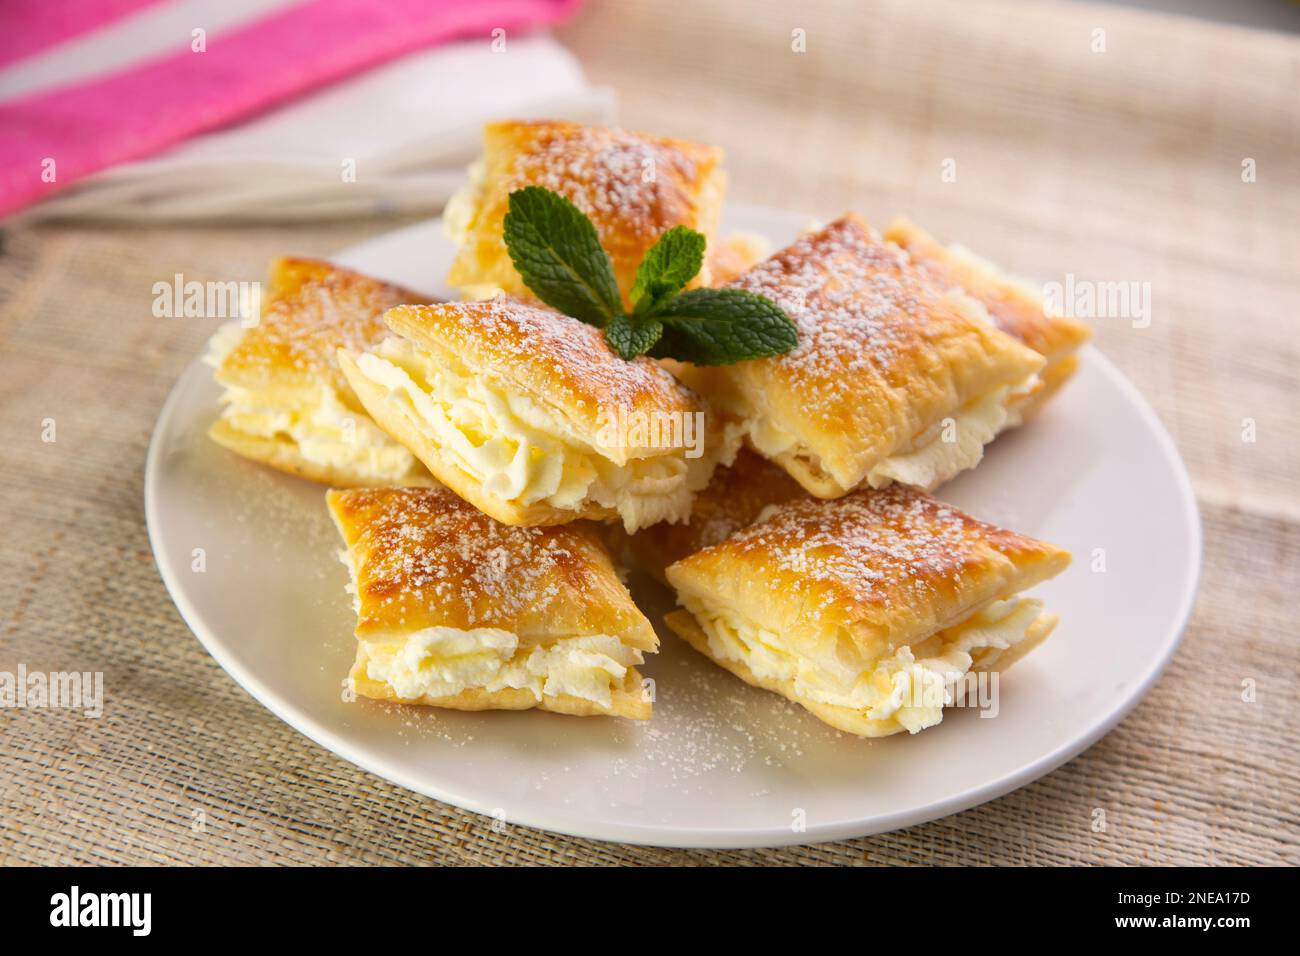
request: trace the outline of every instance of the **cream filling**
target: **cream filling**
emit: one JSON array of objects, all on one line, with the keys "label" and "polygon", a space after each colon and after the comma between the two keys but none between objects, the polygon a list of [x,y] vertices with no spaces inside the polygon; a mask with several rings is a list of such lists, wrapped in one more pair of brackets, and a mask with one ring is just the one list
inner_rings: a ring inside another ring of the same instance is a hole
[{"label": "cream filling", "polygon": [[776,457],[792,450],[800,443],[797,436],[785,430],[768,416],[763,416],[754,421],[748,431],[749,438],[755,449],[767,457]]},{"label": "cream filling", "polygon": [[473,301],[487,300],[506,293],[500,286],[490,283],[470,283],[459,287],[462,300]]},{"label": "cream filling", "polygon": [[[1032,376],[1016,386],[997,389],[968,404],[953,416],[936,423],[916,437],[902,450],[881,460],[868,471],[861,484],[880,489],[893,481],[923,489],[932,489],[965,470],[975,467],[982,459],[984,446],[1003,430],[1018,423],[1018,415],[1007,406],[1014,406],[1016,399],[1031,390],[1037,379]],[[807,449],[795,436],[765,415],[753,422],[748,431],[750,441],[758,452],[770,458]]]},{"label": "cream filling", "polygon": [[513,688],[529,690],[538,702],[545,696],[569,695],[610,707],[614,690],[623,683],[629,668],[644,661],[640,651],[624,644],[619,638],[601,634],[564,638],[544,646],[522,646],[517,634],[495,628],[461,629],[432,626],[409,635],[403,642],[366,642],[367,677],[390,686],[399,698],[410,699],[450,697],[474,688],[492,692]]},{"label": "cream filling", "polygon": [[467,179],[452,195],[443,210],[443,228],[445,236],[458,247],[467,241],[475,219],[481,206],[486,172],[484,160],[473,161],[467,168]]},{"label": "cream filling", "polygon": [[872,488],[884,487],[892,481],[918,488],[931,489],[950,479],[962,471],[975,467],[982,459],[984,446],[994,438],[1007,423],[1006,397],[1009,389],[1001,388],[966,406],[956,414],[931,426],[914,439],[907,451],[889,456],[868,471],[865,482]]},{"label": "cream filling", "polygon": [[743,662],[757,678],[792,684],[795,698],[859,711],[872,720],[892,721],[912,733],[941,722],[943,707],[953,703],[953,684],[972,669],[992,670],[1003,652],[1019,643],[1043,611],[1038,600],[1013,598],[989,603],[958,625],[946,629],[917,644],[899,647],[892,655],[871,660],[842,640],[814,655],[793,651],[776,633],[727,612],[713,609],[705,602],[686,597],[685,602],[706,635],[710,652],[718,658]]},{"label": "cream filling", "polygon": [[684,454],[664,454],[616,464],[572,432],[547,409],[522,394],[508,391],[484,376],[474,375],[450,357],[438,361],[406,340],[390,337],[372,352],[357,357],[357,367],[365,377],[385,390],[402,415],[439,449],[439,454],[481,484],[487,494],[526,506],[540,501],[560,510],[581,510],[588,502],[617,511],[629,532],[662,520],[678,520],[688,512],[692,490],[708,481],[712,458],[687,459]]},{"label": "cream filling", "polygon": [[[451,196],[443,211],[443,233],[458,249],[467,242],[483,201],[483,191],[486,172],[484,161],[478,160],[468,166],[468,178]],[[493,298],[503,291],[494,283],[471,283],[459,288],[464,299],[478,300]]]},{"label": "cream filling", "polygon": [[252,436],[271,439],[286,438],[294,443],[304,460],[323,466],[362,471],[372,480],[396,482],[406,477],[417,465],[412,453],[384,433],[370,418],[347,407],[331,387],[303,391],[300,397],[285,405],[282,392],[272,396],[266,392],[230,386],[220,399],[225,406],[221,417],[237,430]]},{"label": "cream filling", "polygon": [[[363,471],[376,482],[396,482],[407,477],[417,464],[411,452],[388,436],[367,416],[348,407],[333,388],[327,386],[290,392],[252,389],[230,385],[219,399],[224,406],[222,417],[236,430],[254,437],[291,440],[305,460],[326,467]],[[218,369],[242,337],[243,330],[236,321],[222,325],[209,341],[204,363]]]}]

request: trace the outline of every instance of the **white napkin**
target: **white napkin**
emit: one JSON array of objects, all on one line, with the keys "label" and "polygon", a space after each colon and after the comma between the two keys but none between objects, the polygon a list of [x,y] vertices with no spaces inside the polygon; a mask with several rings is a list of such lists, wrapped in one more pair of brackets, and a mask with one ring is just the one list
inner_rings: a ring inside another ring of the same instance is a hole
[{"label": "white napkin", "polygon": [[489,119],[550,117],[600,123],[612,122],[615,100],[611,90],[587,86],[575,58],[546,33],[509,40],[508,52],[494,53],[486,40],[459,42],[416,53],[326,88],[236,127],[199,136],[154,158],[115,167],[23,212],[22,220],[70,219],[127,222],[308,220],[389,213],[439,211],[464,178],[465,168],[481,151],[481,126]]}]

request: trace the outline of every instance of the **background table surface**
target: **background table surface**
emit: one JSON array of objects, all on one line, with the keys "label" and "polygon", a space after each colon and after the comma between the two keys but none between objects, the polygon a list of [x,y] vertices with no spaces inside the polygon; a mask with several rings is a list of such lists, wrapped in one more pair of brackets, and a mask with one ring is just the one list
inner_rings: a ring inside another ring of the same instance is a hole
[{"label": "background table surface", "polygon": [[[406,791],[351,766],[285,726],[235,684],[189,634],[159,580],[145,535],[142,501],[143,461],[153,421],[176,376],[201,348],[217,320],[151,318],[152,284],[160,279],[257,279],[273,254],[326,255],[402,223],[389,220],[278,228],[93,229],[59,225],[5,232],[0,275],[0,670],[103,669],[107,704],[99,721],[61,712],[0,711],[0,861],[11,863],[722,863],[1297,863],[1298,728],[1296,614],[1300,589],[1300,352],[1295,343],[1300,303],[1300,40],[1107,7],[1047,4],[595,2],[560,32],[596,81],[618,88],[624,124],[717,143],[728,150],[732,197],[830,217],[850,207],[878,224],[900,211],[1029,277],[1150,282],[1154,320],[1144,330],[1118,319],[1097,322],[1097,342],[1153,403],[1189,465],[1205,526],[1205,566],[1197,609],[1180,651],[1152,693],[1113,733],[1061,769],[1005,798],[927,825],[863,840],[773,851],[681,851],[594,843],[491,822]],[[807,53],[791,51],[791,30],[806,30]],[[57,442],[40,441],[43,419],[56,419]],[[1257,182],[1242,182],[1244,159],[1256,160]],[[956,160],[956,182],[940,177],[944,160]],[[1105,30],[1105,52],[1092,52],[1097,29]],[[1243,420],[1254,421],[1255,441],[1243,441]]]}]

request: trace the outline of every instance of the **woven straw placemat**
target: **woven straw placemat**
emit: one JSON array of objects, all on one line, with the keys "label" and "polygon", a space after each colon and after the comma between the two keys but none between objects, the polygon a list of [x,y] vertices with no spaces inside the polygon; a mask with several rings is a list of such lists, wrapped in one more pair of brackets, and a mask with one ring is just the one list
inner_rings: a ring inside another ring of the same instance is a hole
[{"label": "woven straw placemat", "polygon": [[[626,124],[716,142],[728,149],[733,197],[831,216],[850,206],[879,224],[898,210],[1030,277],[1150,282],[1151,325],[1099,319],[1097,342],[1153,403],[1189,464],[1205,523],[1205,564],[1198,607],[1181,649],[1152,693],[1116,731],[1055,773],[996,802],[923,826],[860,841],[767,851],[676,851],[595,843],[493,822],[410,793],[361,771],[302,737],[246,695],[199,646],[175,611],[153,564],[143,523],[142,468],[153,421],[172,383],[211,333],[215,320],[152,318],[154,281],[260,279],[267,258],[280,253],[327,254],[400,224],[374,221],[302,228],[122,230],[46,227],[5,233],[0,274],[0,670],[103,670],[106,702],[101,720],[55,711],[0,710],[0,863],[178,863],[1296,863],[1300,741],[1295,620],[1300,601],[1300,354],[1293,329],[1300,310],[1300,114],[1300,40],[1098,7],[1047,4],[595,3],[562,33],[598,81],[618,86]],[[1255,182],[1242,181],[1244,161],[1254,160]],[[794,31],[802,29],[806,53],[792,50]],[[41,441],[49,418],[58,440]]]}]

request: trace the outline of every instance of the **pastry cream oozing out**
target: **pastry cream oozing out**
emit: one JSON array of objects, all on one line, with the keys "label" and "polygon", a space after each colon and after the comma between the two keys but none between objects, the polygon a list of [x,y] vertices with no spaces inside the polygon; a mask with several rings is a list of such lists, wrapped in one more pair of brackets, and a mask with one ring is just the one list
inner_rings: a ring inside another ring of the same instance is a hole
[{"label": "pastry cream oozing out", "polygon": [[[483,160],[477,160],[468,167],[468,179],[450,198],[444,209],[443,216],[444,235],[458,248],[466,242],[482,204],[486,170]],[[459,288],[463,298],[474,300],[489,299],[501,293],[501,289],[493,283],[472,283]]]},{"label": "pastry cream oozing out", "polygon": [[[919,435],[904,448],[877,463],[867,473],[862,483],[872,488],[881,488],[894,481],[929,491],[963,471],[975,467],[982,459],[984,447],[1002,430],[1017,423],[1008,409],[1011,398],[1022,394],[1034,385],[1035,376],[1025,382],[1012,388],[998,389],[968,404],[951,417],[950,433],[953,440],[944,440],[945,421],[937,422]],[[760,453],[772,457],[802,448],[797,437],[783,429],[765,415],[754,422],[749,432],[750,441]]]},{"label": "pastry cream oozing out", "polygon": [[[220,400],[223,405],[222,418],[236,430],[252,437],[292,441],[306,461],[327,467],[361,469],[378,481],[400,481],[418,467],[414,455],[380,429],[368,416],[349,407],[332,386],[322,385],[311,388],[263,390],[228,385]],[[216,368],[237,343],[242,332],[237,323],[226,323],[212,338],[205,361]]]},{"label": "pastry cream oozing out", "polygon": [[285,393],[276,393],[274,400],[264,393],[231,386],[220,399],[226,405],[221,416],[238,431],[258,438],[286,438],[294,443],[303,458],[316,464],[333,467],[362,469],[376,480],[400,481],[416,467],[415,458],[409,451],[386,435],[365,415],[353,411],[343,404],[333,389],[325,387],[295,393],[292,401],[285,403]]},{"label": "pastry cream oozing out", "polygon": [[359,355],[356,364],[362,375],[386,390],[390,401],[398,402],[401,413],[438,448],[441,455],[482,484],[488,494],[526,506],[540,501],[562,510],[579,510],[588,502],[617,510],[629,531],[663,520],[677,520],[686,514],[692,492],[707,482],[711,461],[707,457],[688,459],[684,455],[663,454],[616,464],[572,432],[554,413],[526,396],[506,389],[486,376],[474,374],[450,355],[434,357],[406,340],[391,336],[372,352]]},{"label": "pastry cream oozing out", "polygon": [[944,422],[935,423],[912,442],[907,450],[892,455],[873,467],[867,474],[866,481],[871,488],[880,488],[893,481],[923,489],[932,489],[963,471],[975,467],[982,459],[984,446],[994,438],[1007,423],[1006,392],[1005,387],[969,404],[952,417],[950,427],[946,429],[952,440],[946,440]]},{"label": "pastry cream oozing out", "polygon": [[477,160],[469,165],[467,169],[468,178],[452,195],[444,208],[443,217],[444,235],[457,246],[462,245],[467,239],[482,202],[483,186],[486,172],[483,160]]},{"label": "pastry cream oozing out", "polygon": [[545,645],[524,645],[516,634],[496,628],[462,629],[432,626],[409,635],[402,641],[365,641],[367,677],[388,685],[402,700],[449,697],[474,688],[493,692],[509,689],[529,689],[540,703],[543,696],[570,695],[610,707],[614,690],[623,684],[628,668],[643,662],[642,653],[614,636],[599,634],[563,638]]},{"label": "pastry cream oozing out", "polygon": [[711,653],[718,658],[741,661],[759,678],[793,683],[793,693],[801,699],[860,711],[872,720],[891,721],[912,734],[942,721],[942,707],[952,703],[952,684],[971,670],[994,670],[1002,653],[1020,643],[1043,612],[1038,600],[1013,598],[989,603],[962,622],[913,645],[900,647],[887,656],[870,660],[842,639],[813,653],[792,651],[775,632],[688,596],[684,601],[705,633]]}]

